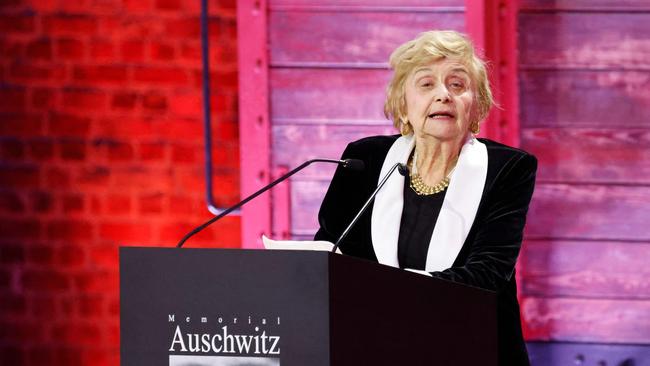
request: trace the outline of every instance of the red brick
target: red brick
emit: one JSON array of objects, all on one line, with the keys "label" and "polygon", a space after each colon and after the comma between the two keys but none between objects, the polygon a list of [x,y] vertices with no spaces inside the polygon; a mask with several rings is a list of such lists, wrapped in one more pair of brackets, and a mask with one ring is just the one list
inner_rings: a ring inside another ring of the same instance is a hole
[{"label": "red brick", "polygon": [[44,270],[26,269],[21,278],[21,283],[27,291],[64,291],[70,289],[70,278],[58,271],[52,270]]},{"label": "red brick", "polygon": [[166,143],[156,142],[154,143],[140,143],[138,151],[138,159],[145,161],[162,161],[165,159]]},{"label": "red brick", "polygon": [[12,64],[9,70],[10,79],[18,81],[31,82],[35,84],[59,84],[65,80],[66,74],[65,66],[58,64],[52,64],[40,65],[24,62],[18,62]]},{"label": "red brick", "polygon": [[33,165],[0,165],[0,181],[3,187],[14,187],[25,188],[38,186],[40,182],[38,167]]},{"label": "red brick", "polygon": [[25,260],[25,251],[23,245],[19,244],[4,244],[0,246],[0,262],[4,264],[23,264]]},{"label": "red brick", "polygon": [[51,346],[42,346],[41,345],[34,347],[30,347],[27,352],[27,364],[36,365],[52,365],[56,364],[53,347]]},{"label": "red brick", "polygon": [[90,296],[82,296],[76,299],[78,311],[80,316],[84,318],[95,318],[103,316],[105,313],[105,307],[104,296],[92,295]]},{"label": "red brick", "polygon": [[156,126],[160,123],[154,119],[142,118],[134,118],[126,117],[124,118],[108,118],[102,119],[99,123],[95,124],[95,135],[108,139],[133,139],[134,137],[138,139],[151,138],[158,137]]},{"label": "red brick", "polygon": [[43,134],[43,122],[41,116],[18,113],[16,114],[6,114],[2,113],[0,116],[2,123],[0,123],[0,135],[5,136],[31,136]]},{"label": "red brick", "polygon": [[150,13],[152,9],[152,0],[123,0],[122,3],[123,7],[130,13]]},{"label": "red brick", "polygon": [[14,60],[24,58],[26,45],[25,43],[26,41],[22,39],[18,39],[0,38],[0,53],[3,57],[4,60]]},{"label": "red brick", "polygon": [[163,111],[167,109],[167,98],[161,94],[156,92],[150,91],[142,96],[142,104],[144,109],[159,111]]},{"label": "red brick", "polygon": [[24,110],[26,103],[26,91],[22,88],[16,88],[0,87],[0,112],[19,112]]},{"label": "red brick", "polygon": [[107,98],[106,94],[103,92],[95,90],[68,89],[63,91],[62,98],[63,96],[63,107],[69,111],[86,110],[97,112],[101,112],[105,110]]},{"label": "red brick", "polygon": [[113,194],[107,196],[105,205],[108,213],[113,215],[118,214],[130,214],[132,205],[130,197],[126,195]]},{"label": "red brick", "polygon": [[84,137],[88,135],[90,130],[90,118],[77,116],[68,114],[62,114],[56,113],[50,115],[49,122],[49,134],[56,136],[65,136]]},{"label": "red brick", "polygon": [[165,22],[165,29],[164,33],[169,37],[185,38],[194,39],[200,39],[200,19],[197,15],[197,17],[193,17],[181,19],[170,19]]},{"label": "red brick", "polygon": [[23,142],[19,140],[11,139],[5,140],[0,140],[0,156],[4,161],[15,160],[23,160],[25,155],[25,150]]},{"label": "red brick", "polygon": [[77,182],[86,185],[99,186],[101,187],[106,186],[109,182],[110,176],[111,174],[109,169],[105,167],[101,166],[95,166],[91,167],[83,168],[78,178]]},{"label": "red brick", "polygon": [[52,193],[48,192],[40,191],[31,191],[29,195],[30,206],[33,211],[37,213],[43,213],[52,212],[54,205],[54,199]]},{"label": "red brick", "polygon": [[0,297],[3,299],[0,302],[0,313],[7,318],[11,318],[24,316],[27,312],[26,307],[27,309],[26,302],[23,296],[19,296],[12,294],[4,294],[0,293]]},{"label": "red brick", "polygon": [[85,141],[81,140],[64,140],[59,143],[60,151],[61,158],[65,161],[81,161],[85,160],[87,153],[87,147]]},{"label": "red brick", "polygon": [[27,146],[28,154],[31,158],[38,161],[42,161],[49,160],[53,157],[54,149],[54,145],[52,141],[48,139],[39,139],[35,140],[31,140],[27,142]]},{"label": "red brick", "polygon": [[149,242],[152,234],[152,229],[150,224],[139,222],[113,222],[111,223],[104,223],[100,225],[100,238],[110,240],[123,244],[132,243]]},{"label": "red brick", "polygon": [[51,89],[40,88],[36,88],[31,90],[31,105],[35,108],[40,110],[45,109],[50,109],[54,106],[55,100],[55,92]]},{"label": "red brick", "polygon": [[137,96],[135,92],[124,91],[122,92],[117,92],[112,96],[111,105],[112,109],[122,109],[129,110],[134,108],[137,100]]},{"label": "red brick", "polygon": [[74,213],[79,213],[84,211],[85,204],[84,200],[84,196],[80,194],[67,194],[62,197],[63,212],[67,214]]},{"label": "red brick", "polygon": [[[67,322],[63,325],[57,325],[52,328],[52,337],[63,342],[84,346],[93,346],[101,342],[101,331],[99,326],[96,322],[80,323]],[[80,353],[78,349],[74,353],[74,359],[80,359]],[[75,365],[77,361],[73,361]],[[80,365],[82,361],[78,361]],[[65,364],[70,364],[69,361]]]},{"label": "red brick", "polygon": [[134,149],[130,144],[126,143],[118,142],[107,144],[108,156],[109,160],[114,162],[119,161],[128,161],[133,159],[134,155]]},{"label": "red brick", "polygon": [[58,59],[76,61],[83,60],[85,55],[85,47],[83,42],[79,40],[75,39],[67,38],[64,38],[56,40],[55,45],[55,54]]},{"label": "red brick", "polygon": [[84,272],[76,274],[73,277],[74,286],[77,291],[88,294],[95,293],[118,293],[119,289],[119,276],[116,270],[112,271],[106,270],[98,270],[91,272]]},{"label": "red brick", "polygon": [[0,33],[4,34],[11,33],[32,33],[35,29],[35,21],[34,16],[29,14],[21,15],[13,15],[3,14],[2,18],[2,22],[0,22]]},{"label": "red brick", "polygon": [[31,266],[51,266],[54,262],[54,250],[51,246],[47,245],[38,244],[34,244],[26,247],[26,259],[27,263]]},{"label": "red brick", "polygon": [[84,250],[78,245],[62,245],[56,248],[56,260],[57,264],[66,268],[79,267],[85,264],[85,254]]},{"label": "red brick", "polygon": [[144,60],[144,42],[137,40],[129,40],[123,42],[120,47],[121,51],[121,60],[129,62],[136,62]]},{"label": "red brick", "polygon": [[45,173],[45,181],[48,187],[53,188],[69,188],[70,186],[71,180],[69,172],[63,169],[57,167],[53,167],[47,169]]},{"label": "red brick", "polygon": [[90,259],[93,266],[97,266],[107,268],[118,268],[119,264],[118,258],[118,246],[114,244],[96,244],[89,249],[90,253]]},{"label": "red brick", "polygon": [[46,38],[42,38],[29,42],[26,47],[26,56],[31,59],[51,60],[53,55],[52,44],[51,40]]},{"label": "red brick", "polygon": [[142,214],[159,214],[163,212],[163,199],[164,197],[162,193],[156,193],[156,194],[140,196],[139,201],[139,212]]},{"label": "red brick", "polygon": [[155,5],[156,9],[163,10],[180,10],[182,7],[182,1],[180,0],[155,0]]},{"label": "red brick", "polygon": [[[14,191],[8,190],[2,190],[0,193],[0,211],[10,213],[24,213],[26,206],[23,197],[18,193]],[[0,246],[0,251],[2,250]]]},{"label": "red brick", "polygon": [[165,138],[168,141],[180,140],[187,141],[202,141],[204,134],[204,128],[203,121],[197,118],[198,119],[174,119],[164,123],[164,128],[161,129],[161,136]]},{"label": "red brick", "polygon": [[73,70],[73,79],[80,82],[85,82],[93,84],[101,83],[110,84],[123,84],[127,79],[127,69],[125,66],[105,65],[99,66],[76,66]]},{"label": "red brick", "polygon": [[178,163],[196,163],[199,155],[196,147],[194,146],[181,145],[175,144],[177,145],[172,145],[171,156],[173,162]]},{"label": "red brick", "polygon": [[46,34],[57,35],[70,35],[75,36],[81,34],[88,35],[92,35],[96,33],[98,26],[97,19],[94,17],[86,15],[81,15],[62,14],[56,15],[45,16],[43,19],[43,30]]},{"label": "red brick", "polygon": [[202,95],[197,92],[196,93],[186,94],[176,94],[171,96],[170,101],[170,112],[177,115],[183,116],[196,117],[200,118],[202,115],[203,105],[202,101],[203,101]]},{"label": "red brick", "polygon": [[139,67],[134,70],[134,80],[138,82],[159,85],[182,85],[187,84],[189,80],[188,75],[183,69],[166,67]]},{"label": "red brick", "polygon": [[[0,346],[0,363],[4,365],[25,365],[25,363],[27,352],[19,346],[15,346],[3,343]],[[4,323],[0,323],[0,325],[6,329],[10,329],[12,325]]]},{"label": "red brick", "polygon": [[196,214],[199,210],[199,205],[196,204],[196,200],[192,197],[187,195],[175,195],[168,198],[168,209],[169,211],[179,215],[189,215]]},{"label": "red brick", "polygon": [[91,40],[90,45],[90,55],[93,60],[100,61],[109,61],[113,59],[115,51],[115,47],[113,43],[109,41],[105,40]]},{"label": "red brick", "polygon": [[150,56],[152,60],[163,61],[167,61],[174,60],[176,57],[175,47],[172,44],[160,42],[152,42],[150,45]]},{"label": "red brick", "polygon": [[68,241],[79,240],[91,240],[94,238],[93,231],[93,226],[89,221],[79,220],[66,219],[62,220],[55,220],[47,223],[47,234],[49,239],[68,240]]}]

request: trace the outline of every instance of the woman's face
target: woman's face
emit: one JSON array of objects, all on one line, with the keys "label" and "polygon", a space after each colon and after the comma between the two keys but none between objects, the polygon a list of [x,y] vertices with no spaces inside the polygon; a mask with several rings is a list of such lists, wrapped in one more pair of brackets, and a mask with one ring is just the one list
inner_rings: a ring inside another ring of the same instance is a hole
[{"label": "woman's face", "polygon": [[456,61],[444,58],[418,68],[406,79],[405,92],[408,119],[412,126],[416,137],[427,138],[432,137],[442,141],[453,140],[462,140],[469,132],[471,122],[477,114],[474,95],[474,87],[467,67]]}]

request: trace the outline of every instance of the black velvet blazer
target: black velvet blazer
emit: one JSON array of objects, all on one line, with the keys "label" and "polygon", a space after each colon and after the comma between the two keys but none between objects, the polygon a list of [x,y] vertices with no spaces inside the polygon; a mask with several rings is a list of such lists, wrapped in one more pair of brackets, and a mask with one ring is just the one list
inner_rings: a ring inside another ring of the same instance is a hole
[{"label": "black velvet blazer", "polygon": [[[432,276],[483,288],[497,292],[497,313],[499,365],[530,365],[522,334],[514,268],[521,245],[526,216],[534,187],[537,161],[534,156],[523,151],[486,139],[479,139],[487,147],[488,163],[486,182],[475,219],[461,250],[451,268],[438,272],[431,272]],[[343,154],[342,159],[352,158],[364,160],[365,169],[359,172],[338,168],[320,208],[319,217],[320,228],[315,236],[316,240],[336,241],[376,187],[381,169],[389,149],[399,136],[368,137],[349,144]],[[344,254],[377,261],[371,238],[372,205],[348,235],[341,248]]]}]

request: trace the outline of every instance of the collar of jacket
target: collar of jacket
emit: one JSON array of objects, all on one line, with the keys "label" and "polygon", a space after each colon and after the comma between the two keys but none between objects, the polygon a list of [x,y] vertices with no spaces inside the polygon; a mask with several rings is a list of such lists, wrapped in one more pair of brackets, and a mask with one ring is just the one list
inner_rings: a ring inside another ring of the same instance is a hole
[{"label": "collar of jacket", "polygon": [[[450,183],[430,241],[425,267],[427,272],[441,271],[451,267],[459,253],[468,235],[474,221],[484,189],[487,173],[488,159],[486,146],[471,135],[463,145],[455,170],[450,177]],[[382,189],[376,196],[372,213],[371,226],[372,243],[378,262],[389,266],[398,267],[397,247],[403,204],[404,177],[399,174],[393,174]],[[392,166],[399,162],[405,164],[414,147],[415,140],[412,134],[397,139],[390,148],[383,164],[379,179],[381,180]]]}]

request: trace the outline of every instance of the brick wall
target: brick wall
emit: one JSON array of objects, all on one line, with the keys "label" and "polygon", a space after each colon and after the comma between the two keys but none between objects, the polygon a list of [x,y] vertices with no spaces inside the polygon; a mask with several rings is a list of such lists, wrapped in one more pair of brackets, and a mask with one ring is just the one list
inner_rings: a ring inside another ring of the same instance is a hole
[{"label": "brick wall", "polygon": [[[173,0],[1,0],[0,5],[0,365],[94,365],[119,365],[119,300],[118,245],[174,245],[188,229],[210,217],[205,207],[201,99],[200,1]],[[239,194],[237,107],[236,15],[235,0],[212,0],[211,5],[211,50],[214,136],[220,143],[214,148],[216,201],[222,204],[234,203]],[[192,240],[187,246],[239,246],[239,219],[231,217]]]}]

